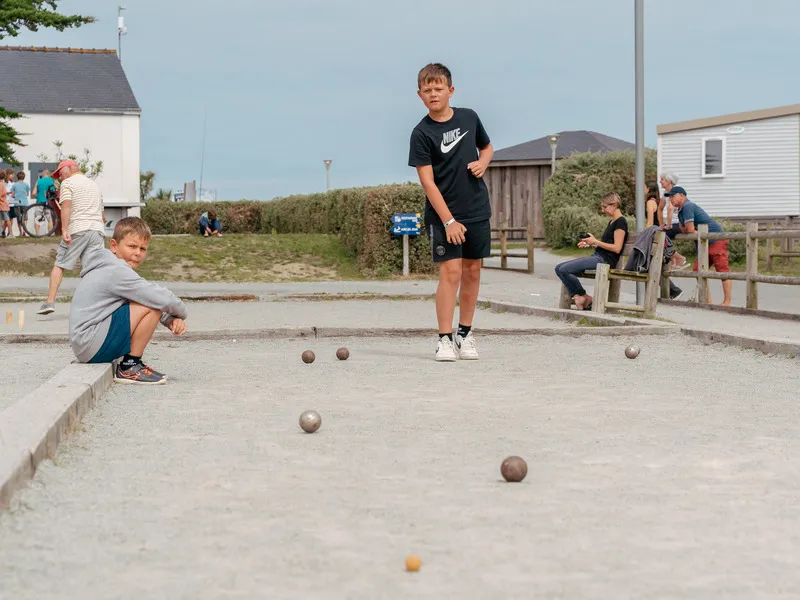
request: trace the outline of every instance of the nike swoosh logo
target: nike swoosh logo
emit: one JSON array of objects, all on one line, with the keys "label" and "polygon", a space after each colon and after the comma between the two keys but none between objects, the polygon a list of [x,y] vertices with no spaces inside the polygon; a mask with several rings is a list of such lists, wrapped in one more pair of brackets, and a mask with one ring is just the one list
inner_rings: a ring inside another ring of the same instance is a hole
[{"label": "nike swoosh logo", "polygon": [[458,136],[455,140],[448,145],[442,141],[440,149],[441,149],[442,153],[447,153],[455,147],[468,132],[468,130]]}]

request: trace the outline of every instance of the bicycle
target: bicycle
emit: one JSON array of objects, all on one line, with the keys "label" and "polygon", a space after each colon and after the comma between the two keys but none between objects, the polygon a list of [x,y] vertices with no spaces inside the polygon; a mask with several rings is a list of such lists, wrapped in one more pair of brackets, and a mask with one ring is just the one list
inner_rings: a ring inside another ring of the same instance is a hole
[{"label": "bicycle", "polygon": [[60,204],[57,198],[57,193],[53,193],[48,190],[46,203],[41,203],[33,204],[23,207],[18,205],[17,210],[18,214],[22,208],[22,217],[21,221],[22,227],[26,234],[35,238],[49,237],[57,234],[60,229]]}]

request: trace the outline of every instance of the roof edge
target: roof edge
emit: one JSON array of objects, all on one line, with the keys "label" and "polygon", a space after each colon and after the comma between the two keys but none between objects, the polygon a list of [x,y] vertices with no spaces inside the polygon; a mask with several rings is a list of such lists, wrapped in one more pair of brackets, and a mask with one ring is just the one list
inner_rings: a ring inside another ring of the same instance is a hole
[{"label": "roof edge", "polygon": [[730,114],[718,116],[671,123],[657,126],[657,133],[660,135],[733,124],[742,122],[762,120],[772,118],[800,114],[800,104],[794,104],[778,107]]},{"label": "roof edge", "polygon": [[67,48],[55,47],[16,46],[0,46],[0,51],[19,51],[42,52],[56,52],[67,53],[90,54],[115,54],[118,52],[114,49],[88,49],[65,47]]}]

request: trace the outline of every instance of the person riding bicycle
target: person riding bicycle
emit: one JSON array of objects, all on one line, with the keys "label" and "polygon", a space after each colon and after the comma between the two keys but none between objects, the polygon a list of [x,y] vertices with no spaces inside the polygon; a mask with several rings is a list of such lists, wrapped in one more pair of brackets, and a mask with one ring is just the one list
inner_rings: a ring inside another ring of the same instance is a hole
[{"label": "person riding bicycle", "polygon": [[54,312],[56,295],[63,278],[63,271],[74,269],[79,259],[83,262],[84,254],[95,248],[104,248],[104,227],[105,219],[102,194],[97,184],[82,173],[77,163],[72,160],[64,160],[59,164],[53,176],[61,181],[59,192],[61,213],[62,239],[58,249],[55,265],[51,273],[48,297],[37,312],[40,316]]}]

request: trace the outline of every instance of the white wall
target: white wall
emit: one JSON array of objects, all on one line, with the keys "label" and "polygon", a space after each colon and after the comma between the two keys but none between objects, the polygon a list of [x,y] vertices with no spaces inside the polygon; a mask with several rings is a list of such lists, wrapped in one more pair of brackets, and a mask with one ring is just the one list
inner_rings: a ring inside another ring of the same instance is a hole
[{"label": "white wall", "polygon": [[14,122],[14,128],[23,133],[22,140],[27,146],[15,149],[17,160],[23,162],[27,172],[30,162],[40,162],[37,154],[44,153],[48,156],[48,162],[55,162],[55,148],[52,141],[59,140],[64,142],[62,151],[65,155],[70,154],[82,155],[84,148],[90,149],[92,161],[103,160],[104,171],[96,180],[103,193],[105,203],[139,202],[140,145],[140,115],[32,114]]},{"label": "white wall", "polygon": [[[679,185],[686,189],[688,197],[714,216],[727,217],[800,215],[800,114],[776,118],[739,123],[741,133],[729,133],[730,125],[658,135],[658,173],[673,172],[679,176]],[[702,177],[703,137],[725,137],[726,152],[723,178]]]}]

